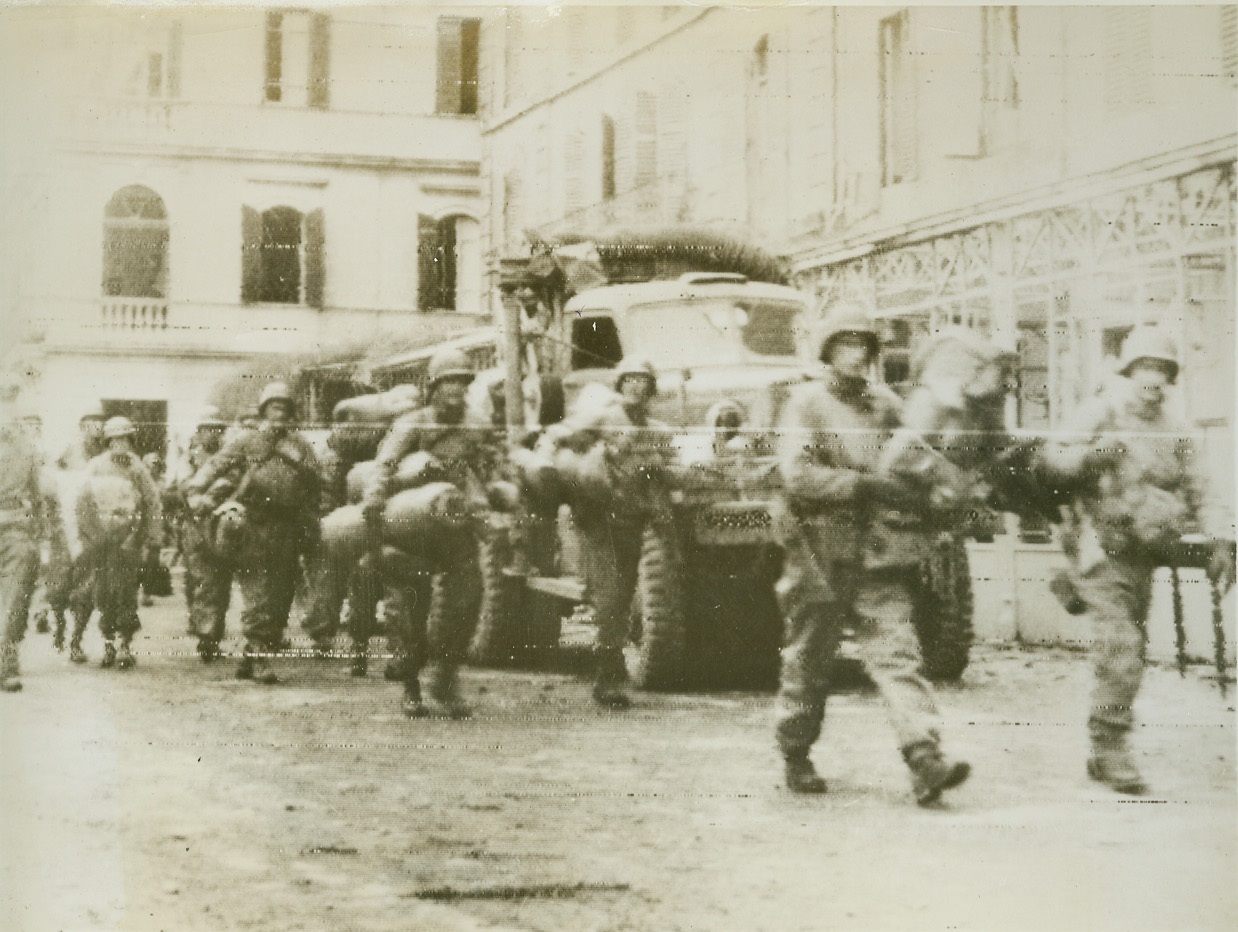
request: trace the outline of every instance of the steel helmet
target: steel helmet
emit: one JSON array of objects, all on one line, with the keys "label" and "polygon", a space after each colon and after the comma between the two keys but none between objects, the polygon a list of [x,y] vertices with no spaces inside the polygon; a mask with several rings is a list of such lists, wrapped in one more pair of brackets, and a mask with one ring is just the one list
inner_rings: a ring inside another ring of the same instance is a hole
[{"label": "steel helmet", "polygon": [[115,416],[108,419],[104,426],[103,435],[106,440],[131,437],[135,435],[137,431],[131,420],[123,416]]},{"label": "steel helmet", "polygon": [[621,360],[615,372],[613,386],[616,391],[620,390],[623,381],[628,378],[639,377],[648,379],[656,393],[657,387],[656,371],[651,361],[643,357],[635,356],[627,356]]},{"label": "steel helmet", "polygon": [[1124,376],[1129,376],[1131,370],[1137,362],[1143,359],[1150,359],[1168,364],[1170,372],[1170,383],[1175,382],[1180,366],[1175,342],[1169,334],[1155,326],[1137,326],[1129,333],[1124,342],[1119,362],[1119,372]]},{"label": "steel helmet", "polygon": [[852,304],[837,304],[823,317],[818,334],[818,359],[823,362],[828,362],[829,352],[834,341],[840,336],[847,333],[853,333],[863,337],[868,345],[870,360],[878,355],[880,347],[878,332],[871,318],[862,307]]},{"label": "steel helmet", "polygon": [[258,400],[257,409],[259,416],[263,414],[266,407],[269,403],[276,401],[284,401],[295,411],[295,401],[286,383],[280,382],[272,382],[264,387]]},{"label": "steel helmet", "polygon": [[469,383],[473,381],[475,374],[469,363],[468,359],[462,351],[447,349],[437,353],[430,359],[427,375],[427,394],[432,395],[437,385],[446,380],[456,379]]}]

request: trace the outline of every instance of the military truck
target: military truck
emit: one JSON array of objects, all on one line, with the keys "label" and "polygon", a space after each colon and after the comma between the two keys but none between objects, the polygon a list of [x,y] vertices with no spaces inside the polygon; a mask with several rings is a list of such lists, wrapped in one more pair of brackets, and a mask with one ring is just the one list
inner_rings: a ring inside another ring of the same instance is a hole
[{"label": "military truck", "polygon": [[[777,490],[773,430],[792,385],[812,377],[816,365],[806,344],[807,298],[788,285],[718,268],[718,250],[690,252],[679,268],[665,261],[670,249],[655,250],[660,278],[585,287],[563,301],[572,269],[535,259],[505,263],[503,285],[508,308],[507,335],[508,393],[509,424],[521,423],[529,411],[529,395],[561,392],[568,408],[593,383],[611,384],[614,369],[625,355],[638,354],[650,360],[658,373],[653,415],[673,428],[679,482],[670,522],[646,531],[633,618],[633,678],[642,689],[759,688],[776,683],[782,630],[773,588],[780,572],[780,552],[773,538],[770,507]],[[584,602],[570,512],[565,506],[552,514],[524,514],[487,535],[482,561],[485,595],[473,652],[482,662],[535,657],[558,645],[562,621]],[[957,678],[966,666],[971,640],[971,589],[962,540],[947,535],[924,567],[917,626],[924,642],[926,673],[937,678]],[[711,269],[682,271],[703,253]],[[768,280],[773,263],[747,262]]]}]

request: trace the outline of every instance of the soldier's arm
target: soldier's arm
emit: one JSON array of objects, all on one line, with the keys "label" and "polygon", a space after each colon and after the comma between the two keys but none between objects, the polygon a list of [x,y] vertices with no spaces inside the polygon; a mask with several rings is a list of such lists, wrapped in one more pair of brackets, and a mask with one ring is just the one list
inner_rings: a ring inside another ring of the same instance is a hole
[{"label": "soldier's arm", "polygon": [[160,544],[158,531],[160,527],[162,510],[159,492],[147,467],[136,459],[133,464],[133,479],[139,493],[141,518],[139,528],[140,539],[143,543]]},{"label": "soldier's arm", "polygon": [[[218,479],[243,470],[245,460],[245,435],[232,441],[204,463],[186,485],[187,497],[210,496],[210,491]],[[213,505],[217,505],[222,502],[212,500]]]},{"label": "soldier's arm", "polygon": [[1104,429],[1109,418],[1110,408],[1108,400],[1103,398],[1093,398],[1083,404],[1077,411],[1065,430],[1054,432],[1045,443],[1041,456],[1045,466],[1052,472],[1063,478],[1079,478],[1095,467],[1098,460],[1106,452]]},{"label": "soldier's arm", "polygon": [[793,498],[807,501],[832,502],[851,502],[859,496],[863,482],[863,472],[831,463],[835,443],[831,443],[828,431],[819,430],[811,411],[811,399],[802,393],[792,397],[781,419],[778,434],[778,459],[785,490]]},{"label": "soldier's arm", "polygon": [[401,460],[406,456],[420,449],[421,434],[419,423],[409,415],[396,420],[381,442],[375,459],[376,467],[365,490],[363,501],[371,509],[386,501],[390,494],[391,483]]}]

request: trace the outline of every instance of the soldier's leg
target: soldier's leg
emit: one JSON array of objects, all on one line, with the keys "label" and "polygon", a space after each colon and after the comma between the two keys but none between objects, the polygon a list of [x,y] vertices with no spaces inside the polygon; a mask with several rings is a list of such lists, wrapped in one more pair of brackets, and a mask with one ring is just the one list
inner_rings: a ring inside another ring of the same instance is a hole
[{"label": "soldier's leg", "polygon": [[368,643],[374,628],[378,605],[383,593],[384,568],[382,559],[369,553],[357,566],[350,582],[348,598],[349,608],[348,625],[352,651],[351,672],[353,676],[365,676],[368,668]]},{"label": "soldier's leg", "polygon": [[[419,677],[427,657],[427,632],[430,609],[434,601],[434,592],[438,585],[428,566],[413,566],[399,576],[395,622],[404,654],[400,661],[399,674],[404,685],[403,710],[408,717],[421,717],[429,713],[422,701]],[[389,615],[389,631],[393,628]]]},{"label": "soldier's leg", "polygon": [[940,749],[939,718],[932,687],[919,672],[922,662],[920,647],[912,619],[911,570],[887,569],[861,573],[854,603],[858,623],[856,645],[867,672],[879,689],[900,748],[912,774],[914,792],[918,803],[926,805],[936,801],[944,791],[962,783],[970,773],[970,764],[945,758]]},{"label": "soldier's leg", "polygon": [[1087,770],[1092,777],[1120,792],[1137,795],[1146,791],[1146,786],[1129,752],[1128,737],[1134,722],[1134,705],[1144,674],[1146,645],[1146,619],[1151,597],[1153,567],[1133,565],[1107,559],[1080,577],[1079,588],[1091,619],[1094,680],[1088,724],[1092,750]]},{"label": "soldier's leg", "polygon": [[295,543],[285,528],[268,523],[252,523],[246,530],[246,543],[243,549],[243,560],[238,569],[238,580],[241,586],[243,605],[241,620],[245,641],[245,654],[237,671],[238,678],[250,678],[271,684],[278,681],[267,659],[279,648],[295,590],[297,570]]},{"label": "soldier's leg", "polygon": [[471,710],[460,695],[458,688],[458,669],[464,658],[476,621],[481,594],[476,540],[471,534],[459,532],[445,549],[443,560],[445,569],[438,577],[431,603],[427,626],[428,665],[427,670],[428,691],[435,706],[451,718],[465,718],[471,716]]},{"label": "soldier's leg", "polygon": [[0,529],[0,623],[3,627],[0,631],[0,691],[15,692],[22,688],[18,655],[19,645],[25,634],[30,604],[39,571],[39,552],[32,537],[24,527],[15,526]]},{"label": "soldier's leg", "polygon": [[601,527],[582,530],[580,534],[582,564],[588,596],[594,611],[596,675],[593,696],[599,704],[620,709],[631,704],[622,687],[627,680],[622,650],[628,636],[632,600],[638,577],[643,531],[639,525],[624,523],[609,523]]},{"label": "soldier's leg", "polygon": [[[786,542],[783,574],[775,588],[784,620],[784,643],[781,655],[780,685],[775,706],[775,734],[785,765],[785,778],[788,788],[796,792],[821,793],[827,788],[809,759],[810,750],[820,735],[828,692],[827,667],[836,649],[846,607],[841,596],[824,574],[831,571],[831,565],[815,555],[808,540],[801,537]],[[854,566],[840,570],[841,575],[854,571]]]},{"label": "soldier's leg", "polygon": [[121,550],[111,570],[114,581],[114,630],[118,638],[117,665],[118,669],[128,669],[136,665],[131,650],[131,641],[140,627],[138,612],[139,589],[141,584],[144,562],[142,554]]},{"label": "soldier's leg", "polygon": [[212,553],[208,537],[203,526],[195,522],[185,525],[182,536],[182,555],[185,567],[187,596],[192,591],[192,598],[188,600],[189,622],[190,632],[198,639],[198,651],[203,662],[211,663],[218,655],[218,646],[224,635],[226,616],[231,596],[232,568]]},{"label": "soldier's leg", "polygon": [[101,666],[109,668],[115,665],[116,657],[115,640],[116,632],[117,607],[120,602],[119,589],[120,577],[113,571],[117,560],[115,547],[101,548],[92,576],[92,600],[99,613],[98,626],[104,641],[104,654],[101,660]]}]

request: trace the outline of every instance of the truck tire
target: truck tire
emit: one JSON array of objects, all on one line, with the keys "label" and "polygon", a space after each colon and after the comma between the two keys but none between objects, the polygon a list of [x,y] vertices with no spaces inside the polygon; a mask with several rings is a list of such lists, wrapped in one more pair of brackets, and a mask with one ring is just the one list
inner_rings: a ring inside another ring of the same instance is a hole
[{"label": "truck tire", "polygon": [[669,530],[650,527],[645,530],[638,579],[638,595],[640,607],[640,635],[637,647],[637,658],[633,678],[638,687],[645,690],[662,691],[680,688],[684,681],[685,637],[685,620],[682,601],[682,579],[675,542]]},{"label": "truck tire", "polygon": [[919,584],[915,593],[913,621],[921,647],[922,659],[921,673],[927,678],[937,682],[958,681],[968,666],[970,651],[974,637],[972,620],[974,603],[967,550],[962,539],[951,536],[939,541],[932,555],[921,565]]},{"label": "truck tire", "polygon": [[510,540],[506,530],[493,530],[484,535],[479,546],[479,565],[482,587],[482,597],[477,624],[470,648],[470,659],[476,664],[483,666],[505,666],[515,662],[524,648],[518,609],[521,581],[508,576],[502,571],[509,565],[511,554]]}]

